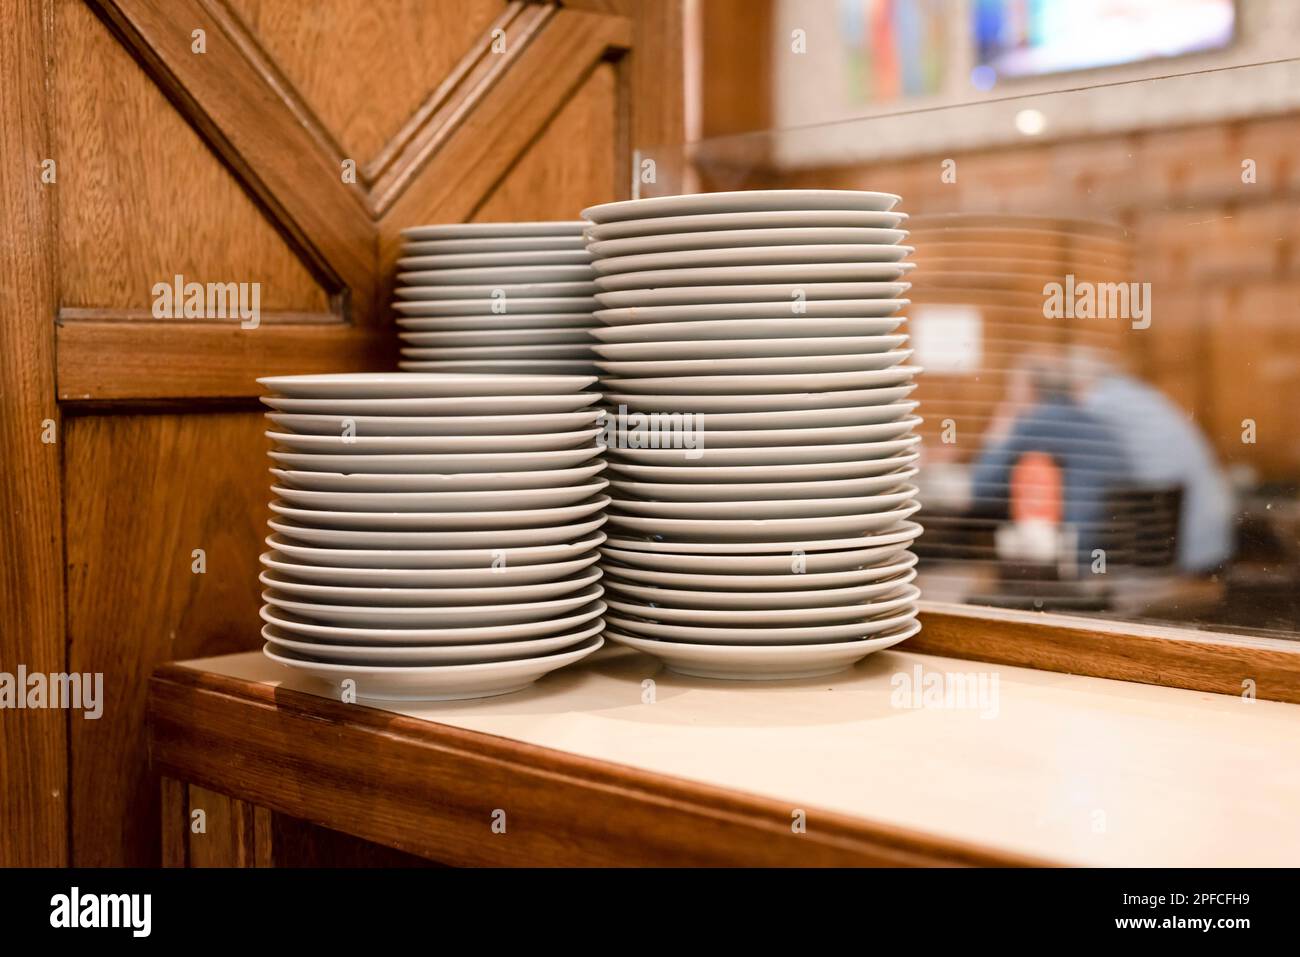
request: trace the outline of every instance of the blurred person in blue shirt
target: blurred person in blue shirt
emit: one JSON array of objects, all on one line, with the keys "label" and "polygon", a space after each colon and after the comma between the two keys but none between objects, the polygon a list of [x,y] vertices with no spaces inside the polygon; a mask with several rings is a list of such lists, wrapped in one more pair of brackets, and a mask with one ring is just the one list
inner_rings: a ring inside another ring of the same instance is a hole
[{"label": "blurred person in blue shirt", "polygon": [[1179,522],[1177,562],[1181,570],[1191,573],[1208,573],[1225,563],[1232,555],[1235,502],[1232,489],[1209,444],[1188,414],[1155,388],[1125,373],[1094,350],[1077,347],[1070,353],[1070,371],[1081,407],[1097,419],[1109,425],[1125,450],[1135,484],[1154,487],[1181,485],[1183,493]]},{"label": "blurred person in blue shirt", "polygon": [[1124,448],[1108,423],[1084,410],[1077,401],[1070,377],[1061,359],[1043,356],[1026,358],[1010,375],[1008,394],[984,437],[984,445],[973,466],[972,491],[977,509],[1003,518],[1008,514],[1012,471],[1023,456],[1032,453],[1047,454],[1061,471],[1063,483],[1062,522],[1075,530],[1079,562],[1090,563],[1093,550],[1103,545],[1110,489],[1129,480],[1131,473]]}]

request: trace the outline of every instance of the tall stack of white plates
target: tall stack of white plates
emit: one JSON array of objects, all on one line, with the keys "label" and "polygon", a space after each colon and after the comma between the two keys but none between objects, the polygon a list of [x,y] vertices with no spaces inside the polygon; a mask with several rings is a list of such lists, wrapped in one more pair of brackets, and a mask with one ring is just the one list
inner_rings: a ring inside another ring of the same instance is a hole
[{"label": "tall stack of white plates", "polygon": [[672,196],[602,205],[583,211],[599,289],[595,348],[610,417],[610,537],[602,548],[610,638],[655,655],[677,672],[706,677],[746,679],[808,677],[832,673],[917,632],[912,542],[922,530],[915,522],[916,403],[908,400],[915,373],[901,328],[909,253],[895,195],[854,191],[793,190]]},{"label": "tall stack of white plates", "polygon": [[597,549],[605,539],[606,480],[601,476],[600,415],[592,376],[386,373],[273,377],[259,380],[268,390],[273,487],[270,550],[261,557],[267,657],[366,699],[454,699],[510,693],[600,647],[604,604]]},{"label": "tall stack of white plates", "polygon": [[402,340],[400,369],[416,372],[594,374],[589,332],[595,301],[591,255],[585,251],[581,222],[525,222],[422,226],[404,230],[394,306]]}]

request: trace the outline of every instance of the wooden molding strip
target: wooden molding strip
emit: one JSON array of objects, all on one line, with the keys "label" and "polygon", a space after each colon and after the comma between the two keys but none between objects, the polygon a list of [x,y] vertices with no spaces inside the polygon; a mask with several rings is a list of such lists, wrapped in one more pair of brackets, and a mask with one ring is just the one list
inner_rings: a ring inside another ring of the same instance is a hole
[{"label": "wooden molding strip", "polygon": [[1249,693],[1260,699],[1300,703],[1300,643],[1180,628],[1098,620],[1084,617],[921,601],[922,631],[908,642],[908,648],[921,653],[1238,696]]},{"label": "wooden molding strip", "polygon": [[626,50],[631,44],[631,23],[624,18],[558,8],[548,18],[543,29],[517,56],[514,67],[505,73],[475,102],[472,113],[456,126],[386,210],[381,220],[381,269],[395,260],[401,228],[416,222],[462,222],[512,164],[597,63],[613,50]]},{"label": "wooden molding strip", "polygon": [[[374,315],[374,227],[361,186],[343,183],[338,148],[253,39],[221,0],[91,0],[101,17],[169,99],[240,180],[330,293],[351,290],[350,306],[364,322]],[[206,30],[206,53],[192,53],[192,32]]]},{"label": "wooden molding strip", "polygon": [[[362,174],[370,188],[368,199],[372,214],[377,218],[387,211],[432,155],[454,132],[458,125],[474,112],[478,103],[513,64],[555,11],[554,6],[513,0],[488,30],[365,168]],[[493,34],[498,30],[504,31],[507,45],[503,54],[492,53]]]},{"label": "wooden molding strip", "polygon": [[[808,810],[815,827],[793,835],[789,807],[779,802],[426,721],[176,665],[166,665],[151,680],[149,702],[151,760],[162,774],[377,843],[452,865],[598,866],[603,865],[895,866],[952,865],[999,866],[1035,865],[1043,862],[832,813]],[[508,799],[509,835],[491,834],[492,812]]]},{"label": "wooden molding strip", "polygon": [[263,393],[255,378],[268,375],[374,370],[395,367],[396,336],[383,327],[360,327],[337,323],[265,323],[247,331],[234,322],[154,321],[74,321],[57,325],[57,388],[59,401],[68,402],[252,397]]},{"label": "wooden molding strip", "polygon": [[[53,230],[54,187],[41,184],[41,162],[51,156],[52,132],[46,77],[51,10],[47,4],[25,0],[0,0],[0,86],[5,92],[4,119],[0,127],[0,345],[0,567],[0,669],[12,674],[22,665],[32,674],[67,671],[64,604],[64,524],[61,459],[64,435],[54,396],[54,339],[52,323],[56,301]],[[0,721],[0,867],[60,867],[68,865],[68,803],[67,712],[51,709],[2,712]]]}]

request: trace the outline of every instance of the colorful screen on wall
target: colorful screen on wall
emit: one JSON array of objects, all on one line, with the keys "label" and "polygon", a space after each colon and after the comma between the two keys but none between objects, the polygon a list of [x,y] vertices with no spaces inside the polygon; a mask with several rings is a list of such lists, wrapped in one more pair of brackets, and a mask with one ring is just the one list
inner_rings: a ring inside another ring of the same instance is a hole
[{"label": "colorful screen on wall", "polygon": [[972,13],[979,71],[1006,77],[1019,77],[1103,67],[1220,48],[1231,42],[1235,21],[1235,0],[973,0]]},{"label": "colorful screen on wall", "polygon": [[945,45],[945,17],[948,0],[839,0],[839,30],[846,56],[850,99],[860,103],[878,102],[938,92],[942,86]]}]

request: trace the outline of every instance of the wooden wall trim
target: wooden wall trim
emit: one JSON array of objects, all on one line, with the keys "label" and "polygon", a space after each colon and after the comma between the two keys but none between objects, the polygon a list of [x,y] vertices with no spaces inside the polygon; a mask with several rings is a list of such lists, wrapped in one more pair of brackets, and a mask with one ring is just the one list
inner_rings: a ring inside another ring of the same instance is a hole
[{"label": "wooden wall trim", "polygon": [[340,323],[268,323],[246,331],[233,321],[158,321],[80,321],[60,323],[57,330],[58,366],[57,384],[59,401],[78,402],[166,399],[204,399],[254,397],[264,390],[254,381],[261,376],[395,368],[396,336],[377,336],[374,331]]},{"label": "wooden wall trim", "polygon": [[1238,696],[1248,692],[1261,699],[1300,703],[1300,643],[1164,626],[1109,621],[1059,614],[1021,611],[921,601],[922,631],[908,642],[909,650],[928,654]]},{"label": "wooden wall trim", "polygon": [[458,125],[427,160],[418,175],[387,209],[381,220],[381,267],[387,268],[396,257],[401,228],[417,221],[459,222],[469,215],[494,183],[500,180],[526,147],[599,61],[613,51],[625,50],[632,44],[631,23],[624,18],[559,8],[548,19],[543,29],[518,55],[513,66],[479,98],[471,116]]},{"label": "wooden wall trim", "polygon": [[[365,168],[364,176],[371,185],[368,197],[369,208],[376,219],[387,212],[416,177],[430,158],[477,109],[481,101],[540,32],[556,10],[553,6],[514,0],[480,40],[431,94],[393,138]],[[498,28],[506,33],[506,51],[499,54],[491,52],[492,34]]]},{"label": "wooden wall trim", "polygon": [[[375,315],[374,228],[362,187],[342,181],[342,158],[331,138],[222,0],[89,0],[106,23],[183,116],[236,175],[328,291],[350,293],[342,305],[346,316],[365,322]],[[206,53],[192,53],[192,32],[206,30]]]},{"label": "wooden wall trim", "polygon": [[[56,304],[52,206],[55,184],[42,184],[42,163],[53,155],[46,81],[46,55],[51,12],[48,4],[21,0],[0,0],[0,88],[6,91],[0,139],[0,327],[0,669],[14,675],[21,664],[30,674],[66,672],[63,521],[61,469],[62,423],[54,394],[54,317]],[[0,712],[0,866],[65,866],[68,860],[67,815],[67,710],[47,709]],[[52,428],[54,442],[43,441],[43,433]]]},{"label": "wooden wall trim", "polygon": [[[170,664],[157,671],[150,685],[150,752],[161,773],[371,841],[453,865],[831,865],[1023,865],[1043,862],[839,814],[809,809],[818,826],[796,836],[790,830],[790,807],[779,802],[426,721]],[[508,839],[490,835],[491,813],[508,793],[511,825]],[[295,786],[283,786],[288,773]]]}]

